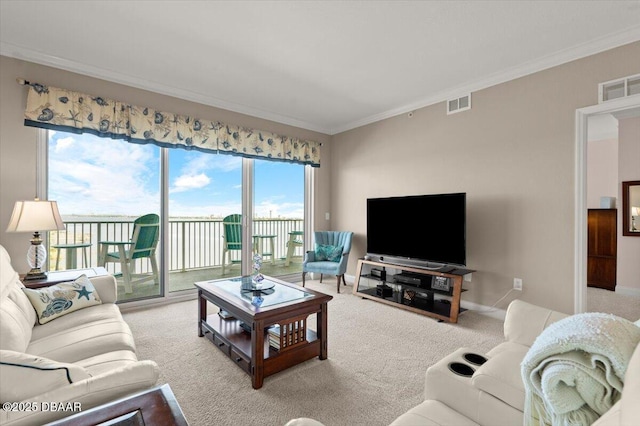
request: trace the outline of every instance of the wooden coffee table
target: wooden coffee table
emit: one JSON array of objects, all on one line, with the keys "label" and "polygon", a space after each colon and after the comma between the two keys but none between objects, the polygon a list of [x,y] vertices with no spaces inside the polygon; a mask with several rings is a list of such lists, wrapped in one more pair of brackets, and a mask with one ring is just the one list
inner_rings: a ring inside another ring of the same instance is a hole
[{"label": "wooden coffee table", "polygon": [[175,426],[188,426],[186,419],[169,385],[165,384],[112,402],[107,403],[48,424],[48,426],[90,426],[99,425],[122,426],[152,425]]},{"label": "wooden coffee table", "polygon": [[[260,291],[256,289],[250,276],[236,278],[197,282],[199,305],[198,335],[207,337],[242,369],[251,376],[253,388],[258,389],[262,387],[264,378],[297,364],[318,356],[322,360],[327,359],[327,303],[334,297],[266,276]],[[207,300],[227,313],[227,320],[217,313],[207,315]],[[307,317],[315,312],[317,321],[317,332],[307,328]],[[275,335],[275,330],[280,330],[279,337]]]}]

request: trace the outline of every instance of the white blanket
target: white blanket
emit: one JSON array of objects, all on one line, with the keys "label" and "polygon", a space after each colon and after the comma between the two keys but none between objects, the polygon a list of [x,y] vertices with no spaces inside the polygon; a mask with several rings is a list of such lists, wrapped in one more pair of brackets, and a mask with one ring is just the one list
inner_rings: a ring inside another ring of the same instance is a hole
[{"label": "white blanket", "polygon": [[586,426],[591,424],[614,405],[620,397],[623,386],[624,375],[631,356],[640,339],[640,327],[629,321],[610,314],[596,313],[587,313],[570,316],[552,324],[540,334],[522,361],[521,372],[525,388],[525,425],[575,425]]}]

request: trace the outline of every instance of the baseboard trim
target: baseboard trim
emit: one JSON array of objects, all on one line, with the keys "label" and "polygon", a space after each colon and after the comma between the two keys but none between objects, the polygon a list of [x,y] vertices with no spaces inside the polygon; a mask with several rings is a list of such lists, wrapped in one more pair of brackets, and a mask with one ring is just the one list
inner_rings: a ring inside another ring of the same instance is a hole
[{"label": "baseboard trim", "polygon": [[497,319],[504,321],[506,317],[506,310],[488,306],[479,304],[473,302],[465,301],[461,301],[461,307],[475,312],[484,315]]},{"label": "baseboard trim", "polygon": [[619,286],[616,286],[615,291],[616,294],[621,294],[619,295],[638,297],[640,298],[640,289],[636,288]]},{"label": "baseboard trim", "polygon": [[183,290],[177,295],[172,295],[165,297],[158,297],[149,299],[127,302],[119,302],[118,306],[121,312],[124,313],[161,305],[175,303],[197,299],[199,294],[194,290]]}]

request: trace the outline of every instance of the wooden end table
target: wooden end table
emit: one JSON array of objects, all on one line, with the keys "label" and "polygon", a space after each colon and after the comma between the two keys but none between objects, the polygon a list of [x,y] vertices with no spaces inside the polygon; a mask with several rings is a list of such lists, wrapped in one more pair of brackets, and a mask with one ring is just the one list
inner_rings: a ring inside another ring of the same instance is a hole
[{"label": "wooden end table", "polygon": [[46,278],[34,280],[25,280],[24,278],[26,274],[19,275],[19,277],[25,287],[34,289],[51,286],[52,285],[63,282],[73,281],[84,274],[89,278],[98,276],[109,275],[109,272],[103,267],[95,267],[97,268],[79,269],[60,271],[53,271],[47,272]]},{"label": "wooden end table", "polygon": [[[238,277],[236,278],[197,282],[199,305],[198,335],[207,337],[252,378],[252,385],[255,390],[262,387],[264,378],[317,356],[322,360],[327,359],[327,303],[334,297],[273,278],[267,276],[262,283],[262,290],[255,290],[251,277]],[[207,301],[212,303],[227,313],[226,319],[217,313],[207,315]],[[307,317],[315,312],[317,321],[317,332],[307,328]],[[279,326],[280,333],[276,335],[272,326]]]}]

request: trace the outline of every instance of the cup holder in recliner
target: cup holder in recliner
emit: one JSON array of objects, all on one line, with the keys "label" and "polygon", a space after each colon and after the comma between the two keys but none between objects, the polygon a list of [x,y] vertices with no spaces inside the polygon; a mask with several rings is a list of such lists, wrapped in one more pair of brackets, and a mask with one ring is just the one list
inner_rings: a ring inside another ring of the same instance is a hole
[{"label": "cup holder in recliner", "polygon": [[465,353],[463,356],[464,359],[469,362],[476,365],[480,365],[484,364],[487,360],[487,358],[481,355],[473,353]]},{"label": "cup holder in recliner", "polygon": [[453,362],[448,365],[449,369],[456,374],[466,377],[471,377],[475,371],[472,367],[462,363],[458,362]]}]

